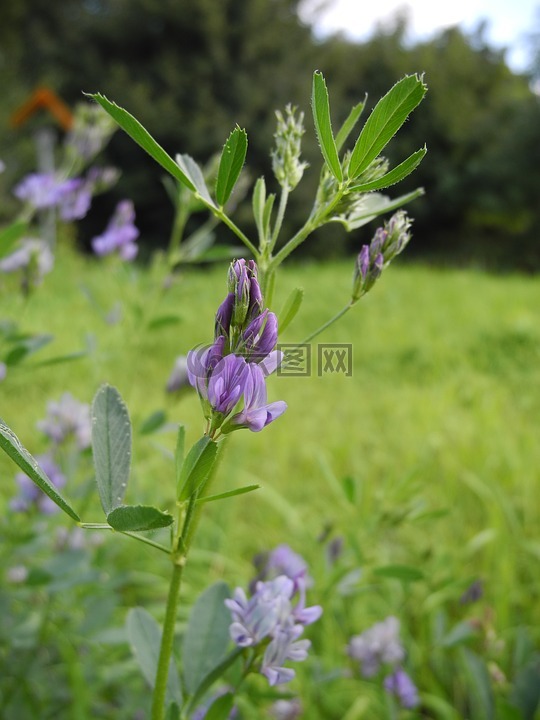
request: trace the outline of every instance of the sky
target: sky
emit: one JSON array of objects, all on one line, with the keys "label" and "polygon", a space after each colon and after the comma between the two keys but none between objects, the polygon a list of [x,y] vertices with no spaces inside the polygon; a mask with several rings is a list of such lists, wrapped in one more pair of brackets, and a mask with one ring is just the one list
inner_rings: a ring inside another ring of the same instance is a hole
[{"label": "sky", "polygon": [[[459,24],[466,31],[474,30],[480,20],[488,20],[486,39],[495,47],[508,47],[506,58],[511,68],[518,72],[527,68],[528,61],[527,46],[525,36],[535,27],[540,25],[540,0],[371,0],[332,0],[326,3],[327,9],[321,11],[315,24],[315,31],[322,36],[335,32],[343,32],[348,38],[362,40],[372,33],[377,23],[389,18],[400,8],[407,7],[411,28],[410,41],[427,39],[437,32],[447,27]],[[320,4],[321,0],[305,0],[301,15],[306,19],[310,19],[310,8]]]}]

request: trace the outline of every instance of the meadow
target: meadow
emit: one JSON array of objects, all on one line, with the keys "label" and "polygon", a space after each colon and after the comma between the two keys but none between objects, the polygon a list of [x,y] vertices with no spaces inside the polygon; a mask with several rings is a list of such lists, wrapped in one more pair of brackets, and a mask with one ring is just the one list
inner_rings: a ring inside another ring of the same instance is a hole
[{"label": "meadow", "polygon": [[[313,343],[314,360],[310,377],[270,377],[269,399],[287,401],[287,414],[260,434],[235,433],[228,439],[215,482],[220,493],[257,482],[260,490],[208,506],[184,579],[177,630],[180,640],[188,606],[213,581],[223,579],[232,587],[245,586],[254,577],[253,556],[285,543],[306,559],[314,582],[308,597],[325,608],[321,620],[308,629],[313,649],[285,694],[299,696],[307,720],[348,720],[401,717],[528,720],[537,717],[540,626],[538,567],[540,559],[537,419],[540,412],[539,278],[395,263],[368,296]],[[215,309],[226,293],[225,265],[186,268],[166,284],[159,260],[146,268],[84,257],[63,246],[53,271],[27,299],[4,287],[1,317],[13,319],[28,333],[51,333],[55,340],[8,371],[2,386],[1,416],[34,455],[44,440],[35,429],[49,402],[67,392],[87,404],[103,382],[117,387],[129,408],[135,433],[130,496],[168,510],[174,506],[173,454],[178,422],[185,423],[188,442],[194,442],[203,430],[198,397],[190,389],[170,394],[164,389],[176,357],[212,338]],[[169,563],[144,546],[88,530],[82,547],[61,547],[53,537],[71,521],[63,517],[32,518],[9,511],[16,468],[3,454],[0,458],[1,558],[0,696],[4,718],[142,718],[150,700],[129,649],[123,625],[128,608],[140,604],[161,620]],[[408,670],[420,692],[421,709],[403,711],[392,705],[375,681],[360,678],[346,652],[347,639],[390,615],[399,617]],[[340,308],[349,298],[353,262],[289,264],[280,274],[273,305],[277,311],[294,286],[305,288],[304,306],[279,342],[299,342]],[[91,475],[82,467],[63,491],[86,521],[103,520]],[[352,344],[352,374],[317,372],[316,343]],[[249,693],[257,700],[276,697],[262,678],[254,678]],[[253,707],[245,697],[238,708],[245,718],[270,717]],[[81,357],[60,363],[46,361],[80,351]],[[21,582],[9,571],[22,566],[30,572]]]}]

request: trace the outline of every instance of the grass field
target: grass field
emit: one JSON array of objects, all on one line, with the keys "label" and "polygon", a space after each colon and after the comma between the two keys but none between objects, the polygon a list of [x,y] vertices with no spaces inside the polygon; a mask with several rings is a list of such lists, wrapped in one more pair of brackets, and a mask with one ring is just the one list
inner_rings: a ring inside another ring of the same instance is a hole
[{"label": "grass field", "polygon": [[[289,407],[285,415],[260,434],[235,433],[228,442],[215,484],[222,491],[253,483],[263,486],[257,492],[209,505],[185,580],[184,607],[211,581],[224,578],[231,586],[246,585],[252,576],[252,555],[285,542],[307,559],[315,582],[310,599],[325,606],[324,618],[312,629],[313,651],[293,687],[303,699],[306,719],[344,719],[393,717],[375,684],[348,677],[347,639],[390,614],[400,617],[408,657],[407,668],[421,690],[423,717],[458,719],[535,717],[512,714],[501,699],[523,661],[524,647],[539,645],[540,494],[538,424],[540,409],[540,283],[537,278],[514,275],[498,277],[478,272],[402,265],[390,267],[371,293],[313,344],[314,363],[311,377],[273,377],[269,383],[270,400],[285,399]],[[187,270],[165,290],[157,267],[147,271],[83,259],[64,251],[54,271],[28,301],[9,291],[2,298],[2,317],[16,319],[26,332],[51,332],[55,341],[9,373],[2,385],[1,416],[34,454],[44,442],[34,426],[44,416],[47,402],[67,391],[87,403],[103,381],[117,386],[128,405],[135,430],[155,411],[165,410],[168,424],[152,435],[135,432],[133,477],[127,500],[171,508],[174,492],[172,453],[175,441],[174,423],[183,422],[193,443],[204,430],[198,401],[194,394],[166,395],[164,387],[176,356],[212,339],[214,311],[226,292],[225,268]],[[110,549],[113,539],[107,535],[97,559],[106,575],[127,577],[118,601],[84,638],[82,631],[72,642],[92,644],[89,657],[112,654],[116,670],[105,680],[100,715],[89,714],[95,700],[88,685],[97,671],[82,667],[80,679],[70,674],[66,686],[86,689],[79,717],[136,717],[129,714],[107,714],[107,686],[126,675],[137,697],[144,697],[144,687],[131,664],[119,628],[129,604],[142,604],[160,617],[168,574],[167,559],[123,538]],[[276,310],[294,286],[306,289],[303,308],[280,342],[299,342],[348,301],[352,267],[345,263],[290,265],[277,280]],[[316,342],[353,344],[353,374],[317,373]],[[4,505],[5,562],[9,562],[9,543],[23,528],[24,517],[7,517],[7,503],[14,493],[14,467],[5,456],[0,457],[0,505]],[[461,595],[476,579],[483,582],[483,598],[471,605],[460,604]],[[39,361],[84,349],[88,354],[73,362],[39,367]],[[85,502],[84,520],[102,521],[97,497]],[[343,537],[343,552],[335,563],[328,560],[328,542]],[[485,671],[494,678],[494,697],[482,697]],[[68,485],[64,493],[82,506],[80,489]],[[66,659],[61,651],[56,670],[61,676]]]}]

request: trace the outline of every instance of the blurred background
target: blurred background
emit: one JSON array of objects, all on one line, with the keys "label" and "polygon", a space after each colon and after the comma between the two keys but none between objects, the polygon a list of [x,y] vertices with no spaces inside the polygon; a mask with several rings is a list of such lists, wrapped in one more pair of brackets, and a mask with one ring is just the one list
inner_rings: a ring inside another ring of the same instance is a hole
[{"label": "blurred background", "polygon": [[[413,1],[406,5],[386,0],[367,8],[357,0],[242,0],[62,0],[20,0],[0,6],[0,80],[3,96],[0,111],[0,157],[7,168],[0,178],[4,203],[0,210],[0,223],[8,222],[19,209],[10,189],[37,164],[32,129],[41,118],[14,128],[11,117],[38,86],[49,86],[71,107],[83,99],[83,92],[101,92],[136,116],[170,154],[188,153],[203,163],[219,150],[236,122],[247,130],[250,142],[247,161],[252,182],[262,173],[272,183],[269,153],[276,121],[272,110],[291,102],[306,113],[305,155],[313,170],[290,200],[290,231],[303,221],[306,202],[311,204],[320,164],[309,104],[312,70],[321,69],[327,79],[335,126],[344,119],[352,105],[368,94],[368,109],[405,73],[424,73],[430,91],[426,100],[389,148],[397,161],[427,143],[429,154],[415,174],[400,186],[399,194],[423,185],[427,194],[408,208],[416,223],[408,258],[454,265],[473,265],[491,269],[536,271],[540,266],[540,7],[531,0],[438,4]],[[167,199],[160,168],[122,133],[116,133],[106,151],[106,160],[123,171],[117,188],[96,200],[96,209],[79,225],[81,249],[103,228],[103,219],[123,196],[134,199],[141,235],[142,257],[167,243],[174,210]],[[346,235],[332,223],[300,250],[316,258],[336,258],[359,249],[359,234]],[[252,217],[247,203],[238,210],[237,222],[249,232]],[[224,227],[218,241],[231,243]]]}]

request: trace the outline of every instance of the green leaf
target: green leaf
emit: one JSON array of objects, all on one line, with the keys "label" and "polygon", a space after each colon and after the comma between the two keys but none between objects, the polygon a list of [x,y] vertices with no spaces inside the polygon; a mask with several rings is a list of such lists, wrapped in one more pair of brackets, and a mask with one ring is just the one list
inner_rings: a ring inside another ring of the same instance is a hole
[{"label": "green leaf", "polygon": [[224,602],[230,595],[229,586],[221,581],[212,585],[200,595],[191,611],[184,637],[182,656],[184,660],[183,676],[186,690],[191,694],[195,692],[203,679],[217,666],[223,661],[230,640],[229,635],[229,627],[231,623],[231,615]]},{"label": "green leaf", "polygon": [[540,653],[535,653],[529,662],[522,667],[516,674],[514,680],[510,696],[510,700],[513,705],[520,709],[524,720],[534,720],[540,704]]},{"label": "green leaf", "polygon": [[354,178],[361,174],[379,154],[403,124],[409,115],[418,105],[422,100],[426,92],[426,87],[422,80],[416,75],[406,76],[392,87],[389,91],[376,105],[365,124],[357,140],[350,159],[348,173],[350,178]]},{"label": "green leaf", "polygon": [[295,288],[290,294],[278,316],[278,326],[280,334],[286,329],[295,318],[301,306],[303,300],[304,294],[303,288]]},{"label": "green leaf", "polygon": [[239,495],[244,494],[251,492],[260,488],[261,486],[257,484],[251,484],[253,485],[244,486],[233,490],[218,494],[208,496],[198,499],[196,503],[205,503],[225,499]]},{"label": "green leaf", "polygon": [[165,424],[167,418],[166,414],[164,410],[160,409],[155,411],[144,420],[140,427],[139,432],[144,435],[153,433]]},{"label": "green leaf", "polygon": [[331,222],[340,222],[349,232],[367,224],[380,215],[394,210],[423,195],[424,191],[421,187],[416,190],[393,199],[380,193],[370,193],[362,197],[363,204],[362,209],[355,214],[353,218],[348,218],[344,216],[335,216],[330,219]]},{"label": "green leaf", "polygon": [[92,405],[92,446],[96,478],[101,503],[106,516],[113,509],[122,503],[126,490],[130,472],[131,452],[131,425],[127,408],[116,388],[105,384],[97,392]]},{"label": "green leaf", "polygon": [[24,235],[28,228],[28,224],[24,221],[18,220],[0,231],[0,259],[8,255],[13,249],[17,241]]},{"label": "green leaf", "polygon": [[234,696],[230,691],[216,698],[205,714],[205,720],[227,720],[229,717],[234,704]]},{"label": "green leaf", "polygon": [[[126,626],[128,639],[133,653],[147,682],[153,688],[155,684],[161,641],[161,629],[156,620],[144,608],[136,607],[128,611]],[[171,658],[167,684],[167,696],[169,700],[182,704],[182,696],[179,678],[172,659]]]},{"label": "green leaf", "polygon": [[207,691],[218,679],[222,677],[227,670],[231,667],[242,654],[244,648],[235,647],[228,655],[203,678],[189,702],[188,709],[189,710],[193,709],[203,697]]},{"label": "green leaf", "polygon": [[193,191],[196,189],[194,184],[180,168],[179,166],[157,142],[140,123],[140,122],[124,109],[109,100],[99,93],[87,94],[100,104],[104,109],[133,140],[138,144],[159,164],[168,172],[179,181]]},{"label": "green leaf", "polygon": [[152,530],[169,526],[173,523],[173,518],[170,514],[163,512],[152,506],[139,505],[135,506],[126,505],[122,505],[115,508],[107,514],[107,521],[114,530],[121,532],[139,532]]},{"label": "green leaf", "polygon": [[272,193],[267,197],[264,208],[263,217],[263,236],[268,239],[270,235],[270,228],[272,212],[274,204],[275,198],[275,194]]},{"label": "green leaf", "polygon": [[246,157],[248,141],[246,131],[236,126],[230,135],[224,146],[221,157],[216,182],[216,198],[219,205],[223,206],[228,200],[241,172]]},{"label": "green leaf", "polygon": [[209,207],[216,208],[215,204],[211,197],[206,184],[202,170],[193,158],[186,154],[178,154],[176,157],[176,161],[181,170],[189,180],[195,191],[204,203]]},{"label": "green leaf", "polygon": [[88,355],[88,351],[82,350],[83,351],[78,351],[64,355],[56,356],[35,362],[32,362],[31,367],[34,368],[38,368],[45,367],[53,365],[60,364],[67,362],[71,362],[82,358]]},{"label": "green leaf", "polygon": [[357,485],[356,481],[353,477],[349,476],[344,476],[341,481],[343,492],[348,502],[354,505],[356,501],[357,493]]},{"label": "green leaf", "polygon": [[425,147],[414,153],[392,170],[376,180],[348,188],[350,192],[368,192],[388,187],[399,182],[412,173],[418,166],[427,152]]},{"label": "green leaf", "polygon": [[338,151],[340,150],[354,128],[360,117],[364,109],[366,100],[363,102],[358,104],[353,107],[338,133],[336,137],[336,146]]},{"label": "green leaf", "polygon": [[477,631],[471,622],[467,621],[463,621],[456,624],[442,639],[440,643],[443,647],[452,647],[463,643],[474,637],[478,634]]},{"label": "green leaf", "polygon": [[37,352],[48,344],[54,339],[54,335],[43,334],[26,337],[16,344],[10,351],[5,358],[6,365],[13,366],[18,364],[27,357]]},{"label": "green leaf", "polygon": [[166,713],[165,720],[181,720],[180,709],[179,705],[175,701],[168,706]]},{"label": "green leaf", "polygon": [[80,521],[79,516],[67,502],[59,493],[46,474],[40,467],[37,462],[33,457],[23,446],[18,438],[6,424],[0,419],[0,447],[16,464],[51,500],[75,521]]},{"label": "green leaf", "polygon": [[424,573],[418,569],[410,566],[396,564],[394,565],[390,565],[378,567],[373,570],[374,574],[379,576],[397,579],[406,582],[417,581],[424,578]]},{"label": "green leaf", "polygon": [[313,76],[312,101],[312,106],[316,132],[323,156],[330,171],[340,183],[343,179],[343,175],[337,149],[332,130],[331,123],[328,92],[324,78],[321,72],[316,71]]},{"label": "green leaf", "polygon": [[494,720],[494,698],[489,673],[484,661],[477,655],[467,648],[462,647],[460,650],[460,658],[465,671],[471,693],[470,694],[470,711],[471,717],[478,718],[482,718],[482,720]]},{"label": "green leaf", "polygon": [[217,448],[217,444],[207,436],[205,435],[191,448],[184,461],[181,469],[178,484],[178,497],[180,501],[188,499],[193,493],[197,491],[206,480],[209,475],[216,458]]}]

